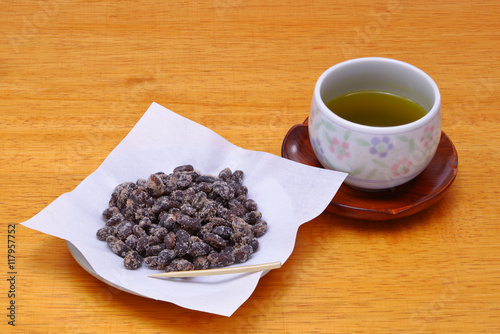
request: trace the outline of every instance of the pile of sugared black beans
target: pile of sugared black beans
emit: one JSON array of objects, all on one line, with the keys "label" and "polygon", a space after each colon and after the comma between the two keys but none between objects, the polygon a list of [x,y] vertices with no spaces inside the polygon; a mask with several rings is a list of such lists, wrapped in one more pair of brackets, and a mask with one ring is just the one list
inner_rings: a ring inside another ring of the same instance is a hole
[{"label": "pile of sugared black beans", "polygon": [[126,182],[118,185],[112,193],[108,208],[102,214],[106,222],[104,227],[99,229],[96,234],[98,239],[106,242],[113,252],[124,259],[124,266],[128,269],[137,269],[144,263],[148,268],[169,271],[196,270],[228,266],[233,264],[246,262],[259,247],[258,238],[267,232],[267,225],[258,209],[255,201],[247,198],[248,190],[243,184],[243,172],[239,170],[233,172],[228,168],[223,169],[217,176],[203,175],[190,165],[176,167],[171,174],[160,172],[150,175],[148,179],[140,179],[136,182]]}]

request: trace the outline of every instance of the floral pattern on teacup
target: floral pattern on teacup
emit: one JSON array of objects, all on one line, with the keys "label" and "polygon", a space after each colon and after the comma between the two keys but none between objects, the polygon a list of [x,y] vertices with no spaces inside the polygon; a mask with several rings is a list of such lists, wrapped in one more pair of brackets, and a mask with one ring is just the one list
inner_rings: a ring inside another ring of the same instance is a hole
[{"label": "floral pattern on teacup", "polygon": [[393,176],[398,177],[402,177],[407,176],[411,174],[413,170],[413,166],[412,162],[405,158],[403,158],[396,163],[392,165],[391,169]]},{"label": "floral pattern on teacup", "polygon": [[331,143],[329,148],[331,152],[335,154],[335,155],[338,160],[342,160],[344,158],[349,158],[351,155],[349,151],[348,152],[349,147],[349,143],[345,142],[347,141],[342,141],[334,137],[333,139],[332,137]]},{"label": "floral pattern on teacup", "polygon": [[317,157],[320,161],[324,161],[325,159],[324,151],[321,145],[321,140],[320,142],[319,138],[311,138],[311,142],[316,155],[317,155]]},{"label": "floral pattern on teacup", "polygon": [[363,184],[366,180],[370,185],[379,184],[396,184],[401,180],[408,180],[417,175],[430,160],[439,144],[440,132],[440,122],[439,118],[421,128],[410,131],[406,131],[390,135],[369,133],[345,128],[326,117],[313,105],[311,109],[309,120],[310,141],[318,159],[324,167],[348,173],[350,181],[356,184]]},{"label": "floral pattern on teacup", "polygon": [[430,125],[432,126],[427,126],[424,128],[424,132],[420,139],[421,146],[422,144],[424,148],[428,148],[432,143],[434,140],[434,125]]},{"label": "floral pattern on teacup", "polygon": [[385,158],[388,154],[388,152],[394,148],[394,146],[390,139],[388,137],[384,136],[385,137],[373,137],[370,142],[372,144],[369,148],[369,152],[374,155],[376,155],[381,158]]}]

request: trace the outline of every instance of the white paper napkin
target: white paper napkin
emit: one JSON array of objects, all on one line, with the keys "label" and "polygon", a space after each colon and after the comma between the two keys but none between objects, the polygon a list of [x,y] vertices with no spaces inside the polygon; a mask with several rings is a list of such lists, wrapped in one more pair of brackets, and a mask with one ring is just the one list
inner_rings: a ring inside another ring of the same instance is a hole
[{"label": "white paper napkin", "polygon": [[279,261],[283,264],[292,253],[298,228],[302,224],[314,218],[323,212],[348,174],[311,167],[263,152],[246,150],[232,144],[214,132],[153,102],[147,111],[132,130],[104,161],[98,169],[87,177],[72,191],[62,195],[31,219],[23,223],[24,226],[70,241],[84,256],[98,275],[110,282],[143,296],[173,303],[185,308],[227,316],[233,314],[251,295],[261,277],[262,272],[172,280],[148,279],[147,275],[159,272],[142,267],[137,270],[126,270],[123,265],[123,259],[111,252],[105,242],[97,240],[95,232],[105,224],[101,212],[107,207],[110,196],[115,186],[126,181],[135,181],[160,171],[169,173],[179,165],[190,164],[203,174],[217,175],[219,171],[225,168],[245,171],[243,182],[248,189],[248,197],[254,199],[268,225],[268,232],[259,239],[260,248],[245,265]]}]

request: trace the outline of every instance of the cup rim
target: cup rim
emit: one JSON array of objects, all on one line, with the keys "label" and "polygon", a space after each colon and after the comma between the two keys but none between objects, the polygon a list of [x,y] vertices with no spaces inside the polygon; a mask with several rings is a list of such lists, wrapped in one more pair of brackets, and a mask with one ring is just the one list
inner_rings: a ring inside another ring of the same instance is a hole
[{"label": "cup rim", "polygon": [[[388,135],[398,133],[409,131],[420,127],[426,124],[438,115],[441,108],[441,98],[439,89],[436,83],[427,73],[413,65],[399,60],[381,57],[362,57],[341,62],[329,68],[321,74],[316,83],[314,91],[314,99],[324,115],[332,121],[343,126],[343,127],[357,131],[376,134],[384,134]],[[413,122],[401,125],[395,126],[379,127],[360,124],[349,121],[337,115],[327,107],[321,96],[321,87],[326,78],[341,67],[358,62],[378,62],[391,63],[406,67],[419,74],[426,80],[432,89],[435,96],[434,102],[431,108],[425,116]]]}]

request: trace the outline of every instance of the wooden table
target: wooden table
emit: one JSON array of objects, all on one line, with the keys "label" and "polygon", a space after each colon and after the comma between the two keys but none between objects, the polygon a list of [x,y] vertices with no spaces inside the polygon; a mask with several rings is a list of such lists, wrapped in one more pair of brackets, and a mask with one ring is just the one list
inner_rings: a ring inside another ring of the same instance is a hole
[{"label": "wooden table", "polygon": [[[500,3],[496,1],[416,1],[396,0],[374,1],[252,1],[230,0],[192,1],[87,1],[48,0],[3,2],[0,22],[2,33],[0,52],[0,137],[1,269],[1,332],[36,333],[128,333],[132,332],[205,333],[500,333],[500,193],[495,179],[500,151],[500,47]],[[444,198],[434,206],[411,217],[385,222],[358,221],[326,212],[299,228],[295,250],[282,269],[273,271],[261,280],[252,296],[229,318],[185,309],[172,304],[141,298],[113,288],[92,277],[75,262],[64,241],[18,225],[39,212],[61,194],[73,190],[126,135],[153,101],[214,130],[239,147],[280,155],[282,141],[289,128],[307,117],[315,81],[324,70],[340,61],[363,56],[391,57],[408,62],[431,74],[441,89],[443,108],[443,129],[455,144],[459,157],[459,174]],[[9,283],[8,252],[15,225],[15,281]],[[15,302],[15,327],[8,325],[11,301]]]}]

